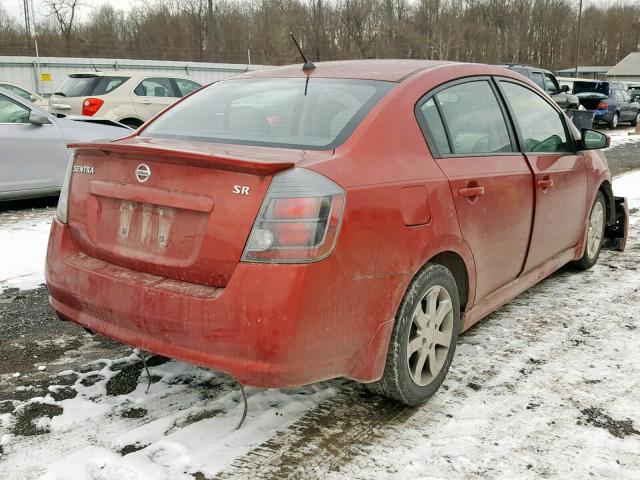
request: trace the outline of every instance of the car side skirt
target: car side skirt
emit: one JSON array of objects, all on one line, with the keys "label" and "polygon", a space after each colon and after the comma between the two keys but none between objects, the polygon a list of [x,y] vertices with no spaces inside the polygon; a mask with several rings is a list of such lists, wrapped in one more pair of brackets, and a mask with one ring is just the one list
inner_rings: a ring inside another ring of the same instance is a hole
[{"label": "car side skirt", "polygon": [[517,278],[500,288],[492,292],[479,301],[469,310],[463,314],[463,331],[468,329],[483,318],[539,282],[575,258],[575,246],[561,252],[545,262],[535,269]]}]

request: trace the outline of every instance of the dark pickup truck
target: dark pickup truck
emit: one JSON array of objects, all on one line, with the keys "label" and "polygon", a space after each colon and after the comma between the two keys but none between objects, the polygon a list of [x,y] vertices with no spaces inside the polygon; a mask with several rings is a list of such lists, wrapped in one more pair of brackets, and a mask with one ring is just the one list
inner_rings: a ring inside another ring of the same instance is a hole
[{"label": "dark pickup truck", "polygon": [[514,64],[503,64],[502,66],[517,72],[531,80],[550,95],[553,100],[565,111],[567,111],[579,108],[579,101],[577,97],[569,92],[569,88],[565,86],[561,87],[557,79],[553,73],[547,70],[526,65]]}]

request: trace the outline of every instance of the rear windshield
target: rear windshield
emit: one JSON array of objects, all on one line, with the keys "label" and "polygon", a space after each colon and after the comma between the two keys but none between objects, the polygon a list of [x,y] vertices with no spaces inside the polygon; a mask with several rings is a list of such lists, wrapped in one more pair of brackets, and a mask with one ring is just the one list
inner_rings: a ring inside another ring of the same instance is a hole
[{"label": "rear windshield", "polygon": [[142,135],[152,137],[195,140],[219,143],[311,149],[332,149],[344,142],[359,123],[380,98],[393,87],[393,83],[377,81],[311,78],[289,79],[237,79],[217,83],[196,93],[165,113],[144,130]]},{"label": "rear windshield", "polygon": [[598,93],[603,94],[607,96],[609,95],[609,82],[591,82],[575,81],[573,87],[573,94],[586,93]]},{"label": "rear windshield", "polygon": [[114,90],[124,83],[130,77],[114,76],[100,76],[84,75],[82,76],[74,76],[67,78],[55,93],[67,97],[80,97],[92,95],[103,95]]}]

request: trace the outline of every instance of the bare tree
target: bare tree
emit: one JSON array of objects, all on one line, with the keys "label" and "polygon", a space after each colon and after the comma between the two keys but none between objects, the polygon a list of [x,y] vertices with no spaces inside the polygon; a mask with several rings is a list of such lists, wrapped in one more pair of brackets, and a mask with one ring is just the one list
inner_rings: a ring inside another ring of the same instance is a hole
[{"label": "bare tree", "polygon": [[66,50],[68,56],[71,52],[71,39],[77,18],[77,10],[83,5],[81,0],[43,0],[43,3],[48,10],[50,15],[54,17],[59,27],[61,33],[65,40]]}]

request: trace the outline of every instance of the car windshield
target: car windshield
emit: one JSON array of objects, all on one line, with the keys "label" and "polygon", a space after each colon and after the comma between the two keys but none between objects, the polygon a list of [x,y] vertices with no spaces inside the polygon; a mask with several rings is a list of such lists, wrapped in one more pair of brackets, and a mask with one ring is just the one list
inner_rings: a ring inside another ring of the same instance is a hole
[{"label": "car windshield", "polygon": [[609,95],[609,82],[593,82],[575,81],[573,87],[573,94],[586,93],[598,93],[603,94],[607,96]]},{"label": "car windshield", "polygon": [[378,81],[310,78],[290,79],[270,78],[266,79],[237,79],[217,83],[198,92],[177,105],[159,118],[143,131],[143,136],[204,141],[222,143],[290,148],[319,149],[332,149],[344,142],[355,128],[380,98],[393,87],[393,83]]}]

